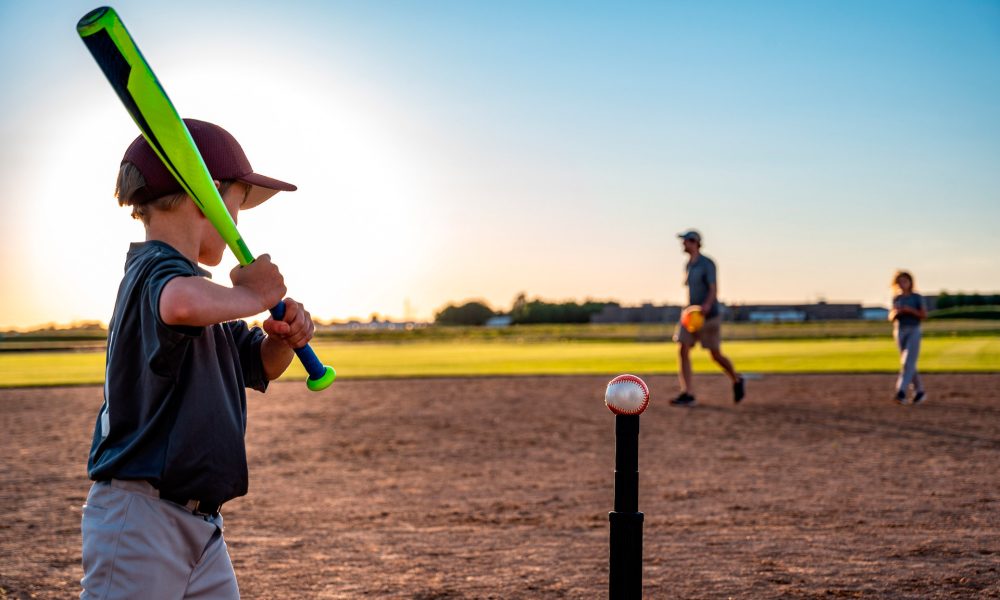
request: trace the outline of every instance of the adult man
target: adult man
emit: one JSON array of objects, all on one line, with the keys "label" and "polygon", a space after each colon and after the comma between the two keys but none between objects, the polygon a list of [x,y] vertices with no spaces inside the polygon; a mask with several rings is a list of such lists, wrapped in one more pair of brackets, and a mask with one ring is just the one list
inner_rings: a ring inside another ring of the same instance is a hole
[{"label": "adult man", "polygon": [[695,404],[692,371],[689,352],[696,342],[711,353],[712,358],[726,373],[732,382],[734,403],[739,403],[745,395],[745,381],[735,370],[731,361],[721,353],[721,313],[717,299],[718,288],[715,262],[701,253],[702,238],[697,230],[689,230],[677,236],[682,240],[683,251],[690,256],[686,268],[686,282],[689,292],[689,306],[699,306],[704,317],[704,323],[700,330],[692,332],[678,323],[673,340],[679,344],[679,378],[682,392],[670,403],[679,406],[690,406]]}]

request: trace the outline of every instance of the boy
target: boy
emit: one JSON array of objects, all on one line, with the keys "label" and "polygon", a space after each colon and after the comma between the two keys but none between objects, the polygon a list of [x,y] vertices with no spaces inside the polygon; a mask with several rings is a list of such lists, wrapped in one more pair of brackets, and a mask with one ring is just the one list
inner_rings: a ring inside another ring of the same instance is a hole
[{"label": "boy", "polygon": [[[246,422],[246,386],[262,391],[290,365],[294,349],[309,342],[315,326],[300,303],[284,297],[287,310],[283,320],[267,319],[261,328],[250,329],[242,319],[258,314],[282,301],[286,290],[279,270],[265,254],[251,264],[231,271],[232,288],[213,283],[198,263],[213,266],[220,262],[227,246],[140,136],[129,146],[121,164],[116,189],[119,204],[132,206],[132,216],[143,221],[147,241],[131,244],[109,329],[103,406],[98,414],[87,474],[94,482],[82,512],[83,598],[239,598],[237,583],[223,536],[222,504],[246,493],[248,476],[244,438]],[[240,210],[256,206],[279,191],[295,191],[294,185],[255,174],[235,137],[216,125],[189,119],[185,121],[234,220]]]}]

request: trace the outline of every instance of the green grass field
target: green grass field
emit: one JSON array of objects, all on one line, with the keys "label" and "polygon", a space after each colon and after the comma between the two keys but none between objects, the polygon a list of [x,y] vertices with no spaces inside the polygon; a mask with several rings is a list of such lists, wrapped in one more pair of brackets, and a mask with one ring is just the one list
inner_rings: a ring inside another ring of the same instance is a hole
[{"label": "green grass field", "polygon": [[[334,330],[319,328],[316,341],[357,342],[378,342],[467,341],[550,342],[573,341],[666,342],[672,339],[675,323],[632,323],[628,324],[543,324],[521,325],[500,328],[480,327],[429,326],[410,329],[387,329],[364,327]],[[794,323],[769,323],[727,322],[722,329],[726,341],[856,338],[891,338],[893,326],[887,321],[834,321]],[[87,350],[104,345],[107,332],[95,326],[84,329],[47,329],[28,332],[0,332],[0,351],[35,350]],[[985,336],[1000,336],[1000,319],[930,319],[922,324],[924,337]]]},{"label": "green grass field", "polygon": [[[341,378],[362,377],[605,374],[631,372],[642,375],[676,372],[676,347],[671,342],[577,341],[552,342],[484,341],[429,341],[406,343],[364,342],[333,342],[321,340],[312,345],[321,358],[336,368]],[[892,339],[839,339],[728,341],[723,348],[741,371],[754,373],[895,372],[898,367],[898,355]],[[105,353],[97,351],[74,352],[0,352],[0,387],[102,384]],[[965,337],[925,337],[919,366],[922,372],[1000,372],[1000,336],[969,336]],[[699,349],[694,352],[694,368],[701,372],[718,372],[707,353]],[[298,379],[306,377],[303,369],[295,362],[284,378]]]}]

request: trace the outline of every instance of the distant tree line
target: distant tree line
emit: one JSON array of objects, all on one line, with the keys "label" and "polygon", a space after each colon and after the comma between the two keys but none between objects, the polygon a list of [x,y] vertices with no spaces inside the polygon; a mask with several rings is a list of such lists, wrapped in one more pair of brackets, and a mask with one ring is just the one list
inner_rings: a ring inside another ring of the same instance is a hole
[{"label": "distant tree line", "polygon": [[497,313],[484,303],[479,301],[471,301],[461,305],[456,305],[450,304],[439,312],[435,313],[435,323],[446,325],[462,325],[479,326],[485,324],[487,320]]},{"label": "distant tree line", "polygon": [[510,313],[513,324],[566,323],[589,323],[591,315],[601,312],[606,305],[619,305],[613,302],[602,302],[587,300],[582,303],[570,302],[552,303],[537,299],[528,301],[524,294],[520,294],[515,300]]},{"label": "distant tree line", "polygon": [[991,306],[1000,306],[1000,294],[978,294],[980,293],[967,294],[961,293],[951,294],[947,292],[941,292],[937,298],[936,305],[936,309],[946,309],[958,307]]},{"label": "distant tree line", "polygon": [[581,303],[573,302],[552,303],[539,299],[529,300],[521,293],[515,300],[509,313],[496,312],[482,301],[470,301],[460,305],[450,304],[435,314],[435,323],[445,325],[467,325],[476,326],[485,324],[491,317],[503,314],[509,314],[512,324],[530,324],[589,323],[592,315],[601,311],[606,305],[618,306],[618,302],[606,302],[587,300]]}]

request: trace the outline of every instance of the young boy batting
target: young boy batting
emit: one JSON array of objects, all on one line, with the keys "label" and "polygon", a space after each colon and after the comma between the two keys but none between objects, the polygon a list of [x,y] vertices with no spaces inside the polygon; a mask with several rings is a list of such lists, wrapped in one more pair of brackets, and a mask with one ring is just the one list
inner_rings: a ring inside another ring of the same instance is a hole
[{"label": "young boy batting", "polygon": [[[145,242],[131,244],[109,327],[104,402],[98,414],[88,465],[88,476],[94,481],[82,512],[83,599],[141,598],[145,600],[192,598],[239,598],[237,582],[223,536],[222,504],[247,493],[248,473],[244,436],[247,414],[245,387],[262,391],[289,366],[295,349],[309,343],[315,327],[303,305],[287,297],[282,275],[266,254],[230,273],[232,286],[218,285],[200,265],[219,265],[227,245],[159,160],[141,136],[128,147],[119,170],[115,196],[145,225]],[[294,191],[296,186],[254,173],[237,139],[215,124],[188,119],[186,123],[235,221],[240,210],[254,207],[280,191]],[[287,310],[282,320],[267,319],[261,328],[250,328],[242,319],[261,313],[283,299]]]}]

